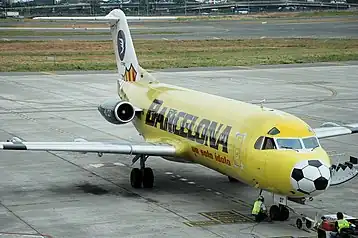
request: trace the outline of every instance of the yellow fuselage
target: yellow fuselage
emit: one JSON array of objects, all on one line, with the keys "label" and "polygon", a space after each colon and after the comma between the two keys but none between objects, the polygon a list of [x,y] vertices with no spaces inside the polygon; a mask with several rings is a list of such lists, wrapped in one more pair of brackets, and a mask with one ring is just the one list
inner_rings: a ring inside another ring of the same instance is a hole
[{"label": "yellow fuselage", "polygon": [[146,110],[132,122],[147,142],[168,143],[178,148],[178,157],[184,158],[190,162],[198,163],[228,176],[235,178],[249,185],[279,194],[294,197],[304,195],[296,191],[292,192],[290,177],[293,167],[300,161],[320,158],[329,167],[331,162],[325,151],[320,147],[312,151],[298,152],[294,150],[262,150],[253,148],[256,141],[260,136],[267,136],[270,129],[276,127],[280,129],[278,137],[282,138],[315,136],[308,125],[297,117],[280,111],[264,108],[259,106],[188,89],[160,83],[149,83],[145,80],[133,83],[127,82],[120,88],[118,85],[118,92],[122,99],[126,99],[138,107]]}]

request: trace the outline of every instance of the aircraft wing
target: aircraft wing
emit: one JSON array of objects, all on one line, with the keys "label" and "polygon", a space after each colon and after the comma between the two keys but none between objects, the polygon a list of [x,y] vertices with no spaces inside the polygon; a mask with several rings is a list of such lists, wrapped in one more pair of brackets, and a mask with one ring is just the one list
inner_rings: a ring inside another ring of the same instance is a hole
[{"label": "aircraft wing", "polygon": [[143,155],[160,156],[174,156],[178,153],[175,147],[168,144],[152,144],[148,143],[140,144],[123,143],[101,142],[90,142],[83,139],[76,140],[73,142],[29,142],[23,141],[16,137],[6,142],[0,142],[0,150],[13,150],[44,151],[56,151],[90,153],[96,153],[101,154],[106,153],[119,154],[138,155],[145,154]]},{"label": "aircraft wing", "polygon": [[331,170],[332,179],[331,182],[330,186],[335,186],[340,185],[349,181],[357,177],[358,175],[358,158],[357,158],[350,156],[350,161],[343,162],[338,164],[339,165],[332,165]]},{"label": "aircraft wing", "polygon": [[[336,164],[331,166],[332,180],[330,186],[335,186],[340,185],[349,181],[358,176],[358,159],[354,157],[350,156],[350,160]],[[326,138],[348,135],[358,133],[358,123],[342,125],[339,125],[335,123],[328,122],[323,124],[318,128],[314,128],[313,130],[319,139]]]},{"label": "aircraft wing", "polygon": [[346,135],[358,133],[358,123],[352,124],[340,125],[333,123],[327,122],[329,123],[324,123],[321,127],[317,128],[314,128],[313,130],[316,134],[316,135],[319,139],[333,137]]}]

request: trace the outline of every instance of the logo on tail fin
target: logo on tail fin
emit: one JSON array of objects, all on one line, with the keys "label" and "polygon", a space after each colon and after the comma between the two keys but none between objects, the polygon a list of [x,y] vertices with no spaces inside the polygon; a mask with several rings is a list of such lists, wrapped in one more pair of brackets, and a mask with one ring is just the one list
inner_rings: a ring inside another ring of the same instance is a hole
[{"label": "logo on tail fin", "polygon": [[124,32],[121,30],[118,31],[117,40],[117,44],[119,57],[122,62],[123,60],[125,55],[126,45],[126,41]]},{"label": "logo on tail fin", "polygon": [[132,63],[129,68],[128,70],[126,67],[125,72],[125,76],[124,74],[125,81],[132,81],[132,82],[136,81],[136,78],[137,72],[133,66]]}]

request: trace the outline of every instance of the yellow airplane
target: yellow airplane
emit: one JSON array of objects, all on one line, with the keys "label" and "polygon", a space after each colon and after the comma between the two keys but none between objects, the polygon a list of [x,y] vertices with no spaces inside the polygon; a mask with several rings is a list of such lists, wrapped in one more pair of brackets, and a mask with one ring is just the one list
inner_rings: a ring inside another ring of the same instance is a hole
[{"label": "yellow airplane", "polygon": [[[314,129],[302,120],[288,113],[260,106],[171,85],[160,83],[139,65],[127,21],[128,19],[141,20],[147,18],[127,17],[120,9],[114,9],[107,16],[91,17],[39,17],[34,19],[69,20],[93,20],[109,22],[118,70],[120,76],[117,81],[119,99],[110,100],[103,103],[98,107],[99,112],[108,122],[118,125],[132,123],[145,140],[145,144],[135,143],[124,144],[101,142],[89,142],[83,139],[77,139],[73,142],[25,142],[15,137],[5,142],[0,142],[0,149],[7,150],[51,151],[92,152],[101,156],[105,153],[127,154],[134,155],[133,162],[140,161],[140,168],[133,168],[129,179],[134,188],[153,188],[154,176],[152,169],[144,166],[148,156],[158,156],[171,161],[200,164],[228,176],[231,181],[239,181],[265,191],[271,192],[279,197],[279,206],[273,205],[270,209],[271,218],[275,220],[285,220],[290,216],[286,200],[299,201],[316,196],[324,192],[331,186],[343,183],[355,177],[358,173],[352,162],[334,166],[318,139],[336,136],[358,133],[358,123],[340,126],[330,123]],[[335,179],[334,176],[339,169],[344,170],[344,166],[349,167],[341,177]]]}]

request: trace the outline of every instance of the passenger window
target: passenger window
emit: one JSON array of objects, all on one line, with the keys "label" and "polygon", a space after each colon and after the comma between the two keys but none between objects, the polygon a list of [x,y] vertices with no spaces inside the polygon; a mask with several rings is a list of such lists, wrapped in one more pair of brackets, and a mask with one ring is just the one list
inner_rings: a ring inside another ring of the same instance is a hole
[{"label": "passenger window", "polygon": [[265,140],[263,148],[263,150],[276,149],[275,143],[273,139],[273,138],[266,137]]},{"label": "passenger window", "polygon": [[262,136],[258,138],[254,145],[254,148],[260,150],[261,150],[264,138],[263,136]]}]

